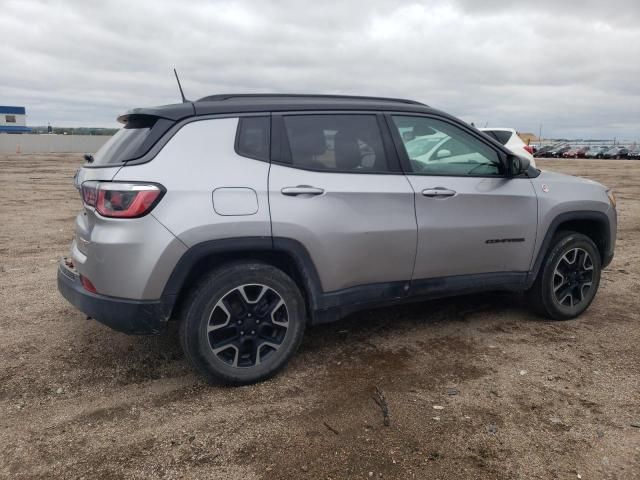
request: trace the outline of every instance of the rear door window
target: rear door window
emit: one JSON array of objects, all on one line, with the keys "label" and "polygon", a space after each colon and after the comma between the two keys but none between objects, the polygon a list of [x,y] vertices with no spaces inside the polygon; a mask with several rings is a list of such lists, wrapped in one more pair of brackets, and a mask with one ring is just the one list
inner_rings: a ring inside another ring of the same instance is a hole
[{"label": "rear door window", "polygon": [[388,172],[389,170],[378,120],[375,115],[359,114],[319,114],[315,115],[292,115],[284,117],[284,128],[288,149],[288,160],[293,166],[305,169],[360,173]]},{"label": "rear door window", "polygon": [[258,117],[241,117],[239,121],[236,145],[236,151],[239,155],[265,161],[269,161],[270,144],[270,117],[266,116]]}]

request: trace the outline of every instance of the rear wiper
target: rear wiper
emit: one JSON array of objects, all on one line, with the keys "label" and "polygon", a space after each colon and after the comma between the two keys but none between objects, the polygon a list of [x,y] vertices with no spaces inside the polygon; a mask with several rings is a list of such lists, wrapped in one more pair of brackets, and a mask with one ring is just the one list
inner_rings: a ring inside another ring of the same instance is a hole
[{"label": "rear wiper", "polygon": [[83,156],[84,160],[88,162],[89,163],[93,163],[94,159],[93,155],[91,154],[84,154]]}]

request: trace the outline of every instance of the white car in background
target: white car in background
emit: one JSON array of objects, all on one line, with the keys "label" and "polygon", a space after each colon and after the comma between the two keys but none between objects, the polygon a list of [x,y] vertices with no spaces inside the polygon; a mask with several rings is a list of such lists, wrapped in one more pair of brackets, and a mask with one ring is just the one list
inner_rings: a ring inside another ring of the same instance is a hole
[{"label": "white car in background", "polygon": [[520,138],[515,129],[509,128],[479,128],[479,130],[483,132],[509,149],[515,154],[529,159],[532,166],[536,166],[532,147],[524,143],[524,141]]}]

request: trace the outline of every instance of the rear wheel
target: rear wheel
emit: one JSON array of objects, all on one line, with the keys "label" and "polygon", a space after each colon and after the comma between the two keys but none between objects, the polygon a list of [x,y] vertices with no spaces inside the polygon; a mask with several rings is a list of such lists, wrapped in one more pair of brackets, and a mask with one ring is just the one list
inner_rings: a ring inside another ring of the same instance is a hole
[{"label": "rear wheel", "polygon": [[530,300],[536,310],[543,315],[553,319],[564,320],[577,317],[587,309],[595,297],[599,284],[601,272],[601,261],[597,247],[590,238],[582,234],[574,232],[562,232],[554,238],[551,248],[546,256],[537,278],[528,294]]},{"label": "rear wheel", "polygon": [[242,262],[231,264],[213,271],[202,280],[187,300],[180,331],[181,342],[186,356],[192,365],[211,382],[239,385],[257,382],[270,377],[283,368],[299,346],[304,332],[306,316],[304,302],[299,290],[290,277],[280,270],[267,264]]}]

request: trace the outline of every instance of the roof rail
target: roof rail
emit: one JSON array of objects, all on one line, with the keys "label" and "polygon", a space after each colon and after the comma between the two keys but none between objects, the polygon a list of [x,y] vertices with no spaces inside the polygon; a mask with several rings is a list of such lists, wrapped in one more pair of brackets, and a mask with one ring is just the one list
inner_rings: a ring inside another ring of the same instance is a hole
[{"label": "roof rail", "polygon": [[316,98],[321,99],[363,100],[401,103],[425,106],[427,106],[420,102],[412,100],[395,98],[364,96],[342,95],[316,94],[282,94],[260,93],[252,93],[250,94],[219,94],[207,96],[196,100],[196,102],[213,101],[222,101],[239,98],[301,98],[312,99]]}]

